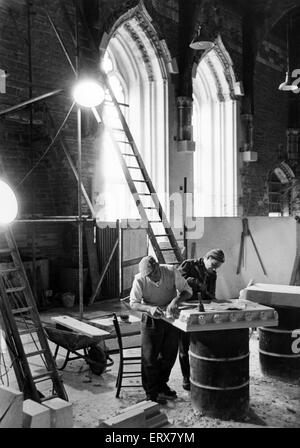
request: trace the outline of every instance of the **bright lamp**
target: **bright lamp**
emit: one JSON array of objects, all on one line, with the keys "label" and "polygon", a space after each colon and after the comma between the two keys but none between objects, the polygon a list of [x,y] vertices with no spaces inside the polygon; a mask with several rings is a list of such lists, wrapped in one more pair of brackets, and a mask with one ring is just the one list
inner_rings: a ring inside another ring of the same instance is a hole
[{"label": "bright lamp", "polygon": [[104,89],[100,84],[95,81],[91,80],[80,80],[73,90],[73,96],[76,103],[83,107],[91,108],[99,105],[103,102],[105,95]]},{"label": "bright lamp", "polygon": [[12,222],[16,218],[18,211],[18,206],[15,194],[8,184],[1,180],[0,181],[0,224],[8,224]]},{"label": "bright lamp", "polygon": [[290,30],[290,18],[288,18],[287,25],[286,37],[287,43],[287,47],[286,51],[287,57],[287,68],[285,81],[277,88],[282,91],[296,91],[298,88],[298,86],[292,82],[290,70],[290,57],[289,50]]}]

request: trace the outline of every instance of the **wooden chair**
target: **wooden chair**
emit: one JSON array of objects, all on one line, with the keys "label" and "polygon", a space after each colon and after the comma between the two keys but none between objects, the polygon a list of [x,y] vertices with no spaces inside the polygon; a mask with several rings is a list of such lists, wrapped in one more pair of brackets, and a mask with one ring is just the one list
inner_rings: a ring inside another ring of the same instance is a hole
[{"label": "wooden chair", "polygon": [[[118,351],[120,356],[118,374],[116,384],[117,391],[116,392],[116,397],[119,398],[120,391],[122,387],[142,387],[141,382],[136,384],[123,384],[123,380],[126,378],[141,378],[141,352],[140,335],[136,335],[134,338],[131,336],[122,335],[117,315],[113,312],[113,322],[116,334],[118,345]],[[125,368],[129,366],[140,366],[134,370]],[[112,350],[108,350],[109,355],[113,353]],[[140,340],[137,343],[137,337]]]}]

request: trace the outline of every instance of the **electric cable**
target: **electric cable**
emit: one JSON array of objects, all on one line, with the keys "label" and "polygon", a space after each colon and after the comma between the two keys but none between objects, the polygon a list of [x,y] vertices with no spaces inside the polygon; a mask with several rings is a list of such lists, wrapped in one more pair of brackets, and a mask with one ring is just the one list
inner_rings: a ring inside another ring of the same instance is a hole
[{"label": "electric cable", "polygon": [[47,154],[57,139],[61,131],[65,125],[74,107],[75,103],[75,101],[74,101],[71,106],[66,115],[66,116],[63,121],[54,137],[42,155],[39,159],[24,177],[19,183],[16,187],[16,189],[20,189],[19,188],[24,182],[27,178],[34,170],[37,167]]}]

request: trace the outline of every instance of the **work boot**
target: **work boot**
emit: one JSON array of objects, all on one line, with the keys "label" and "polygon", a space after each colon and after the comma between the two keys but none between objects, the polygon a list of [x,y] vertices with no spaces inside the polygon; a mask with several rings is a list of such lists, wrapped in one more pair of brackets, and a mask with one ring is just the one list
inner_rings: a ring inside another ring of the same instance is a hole
[{"label": "work boot", "polygon": [[190,389],[190,381],[189,377],[184,377],[183,380],[182,386],[184,390],[185,390],[189,391]]},{"label": "work boot", "polygon": [[168,385],[164,385],[164,386],[159,393],[158,396],[165,399],[169,400],[173,400],[177,398],[177,394],[175,390],[171,389]]}]

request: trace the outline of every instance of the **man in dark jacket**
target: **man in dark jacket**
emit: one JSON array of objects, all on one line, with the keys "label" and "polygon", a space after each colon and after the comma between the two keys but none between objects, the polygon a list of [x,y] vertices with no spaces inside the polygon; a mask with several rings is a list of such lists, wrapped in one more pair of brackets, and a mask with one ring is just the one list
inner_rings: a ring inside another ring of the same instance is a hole
[{"label": "man in dark jacket", "polygon": [[[220,249],[213,249],[208,252],[202,258],[185,260],[178,268],[182,275],[187,281],[188,285],[192,288],[193,292],[192,300],[197,300],[198,296],[198,293],[201,293],[201,300],[206,301],[218,301],[215,297],[217,275],[216,271],[225,261],[225,257],[223,251]],[[190,334],[180,331],[179,336],[179,360],[183,377],[183,388],[186,390],[190,390],[190,370],[188,350],[189,350]]]}]

